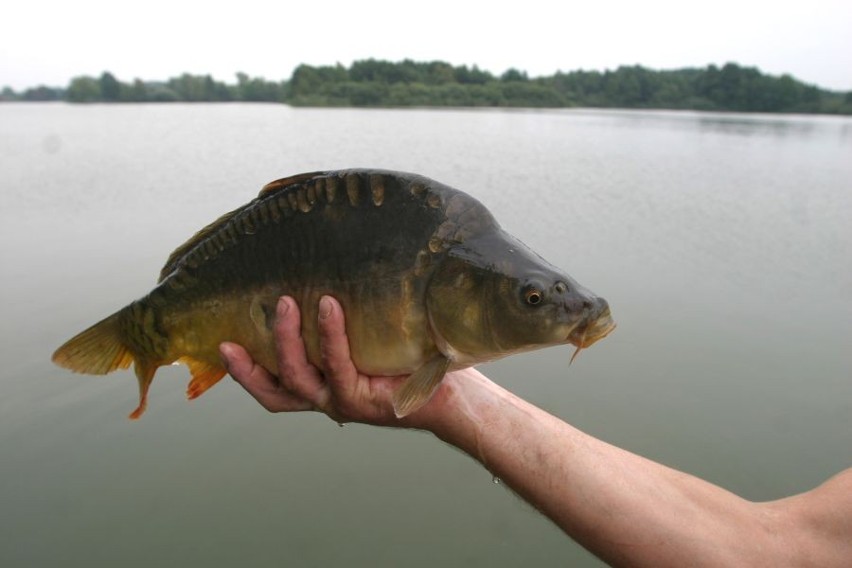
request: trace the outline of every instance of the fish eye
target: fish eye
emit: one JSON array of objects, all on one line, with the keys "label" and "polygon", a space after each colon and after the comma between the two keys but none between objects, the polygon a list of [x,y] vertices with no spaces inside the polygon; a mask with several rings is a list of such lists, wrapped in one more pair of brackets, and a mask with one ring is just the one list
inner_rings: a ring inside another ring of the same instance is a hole
[{"label": "fish eye", "polygon": [[534,306],[540,304],[543,298],[541,292],[537,288],[533,287],[528,287],[524,293],[524,297],[527,304]]}]

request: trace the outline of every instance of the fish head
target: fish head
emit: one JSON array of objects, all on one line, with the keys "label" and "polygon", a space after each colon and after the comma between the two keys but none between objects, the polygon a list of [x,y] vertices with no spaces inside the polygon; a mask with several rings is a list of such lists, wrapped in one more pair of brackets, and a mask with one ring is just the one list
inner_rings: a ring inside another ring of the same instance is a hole
[{"label": "fish head", "polygon": [[455,360],[467,364],[497,359],[510,354],[558,344],[573,344],[579,349],[587,347],[609,334],[615,327],[607,302],[580,285],[568,275],[551,265],[518,240],[500,230],[493,234],[476,238],[452,247],[433,275],[427,290],[427,308],[438,348]]}]

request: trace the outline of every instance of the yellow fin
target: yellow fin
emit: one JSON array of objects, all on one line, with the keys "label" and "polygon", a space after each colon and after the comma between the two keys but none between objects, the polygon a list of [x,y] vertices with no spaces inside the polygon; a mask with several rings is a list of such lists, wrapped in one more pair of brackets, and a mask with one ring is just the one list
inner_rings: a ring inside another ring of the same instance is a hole
[{"label": "yellow fin", "polygon": [[189,384],[187,390],[187,398],[191,400],[197,398],[207,390],[213,386],[226,374],[226,370],[219,366],[200,361],[189,357],[180,357],[179,362],[186,364],[189,368],[192,375],[192,379]]},{"label": "yellow fin", "polygon": [[101,375],[109,373],[117,369],[126,369],[133,361],[133,357],[120,338],[119,317],[119,311],[92,326],[70,339],[53,353],[52,360],[57,365],[78,373]]},{"label": "yellow fin", "polygon": [[52,356],[53,363],[78,373],[101,375],[120,369],[126,369],[133,363],[139,386],[139,405],[128,417],[133,420],[138,419],[145,411],[147,404],[147,393],[159,364],[135,358],[121,340],[119,318],[121,310],[78,334],[60,347]]},{"label": "yellow fin", "polygon": [[393,398],[394,413],[398,418],[402,418],[416,411],[429,401],[446,373],[450,363],[449,359],[443,355],[438,355],[424,364],[411,375],[395,392]]}]

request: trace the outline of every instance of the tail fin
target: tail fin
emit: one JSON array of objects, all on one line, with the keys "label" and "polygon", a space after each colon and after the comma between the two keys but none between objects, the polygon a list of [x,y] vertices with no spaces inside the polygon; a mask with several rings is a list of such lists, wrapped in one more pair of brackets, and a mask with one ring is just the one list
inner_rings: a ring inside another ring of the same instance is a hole
[{"label": "tail fin", "polygon": [[119,317],[123,312],[119,311],[78,334],[56,350],[51,358],[54,363],[73,372],[97,375],[103,375],[119,369],[125,369],[135,362],[136,374],[139,382],[140,400],[139,405],[129,417],[137,420],[146,408],[147,391],[157,367],[146,361],[136,359],[122,340]]},{"label": "tail fin", "polygon": [[117,369],[126,369],[134,361],[133,356],[121,340],[119,321],[119,316],[121,312],[117,312],[80,333],[68,341],[55,351],[51,360],[58,365],[78,373],[101,375],[109,373]]}]

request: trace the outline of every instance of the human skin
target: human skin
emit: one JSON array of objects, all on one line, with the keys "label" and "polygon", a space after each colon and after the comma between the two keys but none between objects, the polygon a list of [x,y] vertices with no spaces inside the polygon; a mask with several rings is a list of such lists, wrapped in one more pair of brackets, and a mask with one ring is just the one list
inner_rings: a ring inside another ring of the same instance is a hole
[{"label": "human skin", "polygon": [[308,362],[300,333],[301,325],[298,305],[286,296],[278,301],[275,329],[279,379],[254,362],[241,346],[225,342],[219,349],[230,374],[269,412],[320,410],[336,421],[428,430],[445,442],[463,450],[559,526],[569,536],[606,562],[616,566],[852,566],[852,468],[845,470],[809,492],[771,502],[753,503],[710,483],[629,452],[588,435],[505,390],[472,368],[448,373],[432,400],[414,414],[398,420],[393,413],[392,394],[403,377],[372,377],[359,373],[351,361],[343,311],[333,298],[325,297],[320,300],[318,318],[324,374]]}]

